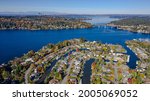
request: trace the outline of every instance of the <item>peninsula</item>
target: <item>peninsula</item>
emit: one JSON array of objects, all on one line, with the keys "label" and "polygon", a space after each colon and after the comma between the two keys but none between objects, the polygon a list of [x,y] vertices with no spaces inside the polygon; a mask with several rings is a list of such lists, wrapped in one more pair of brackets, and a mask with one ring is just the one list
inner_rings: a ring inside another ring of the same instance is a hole
[{"label": "peninsula", "polygon": [[146,39],[148,40],[142,39],[133,39],[135,40],[127,41],[126,43],[129,48],[136,54],[139,59],[139,61],[137,61],[137,66],[136,71],[140,72],[141,74],[145,75],[145,77],[144,82],[146,83],[150,83],[150,40]]},{"label": "peninsula", "polygon": [[[4,64],[0,65],[0,83],[21,83],[30,84],[28,83],[37,84],[42,84],[40,83],[49,84],[82,84],[83,79],[85,75],[84,76],[84,72],[87,70],[84,66],[88,60],[92,59],[94,60],[90,66],[90,70],[87,71],[92,73],[89,76],[89,80],[91,84],[130,84],[128,83],[134,84],[145,83],[148,76],[146,75],[149,75],[149,71],[143,72],[139,71],[139,69],[137,69],[133,70],[129,68],[127,64],[130,60],[129,59],[129,55],[127,55],[126,51],[121,45],[105,44],[95,41],[86,41],[85,39],[81,38],[82,39],[78,39],[66,40],[57,44],[49,44],[45,46],[38,51],[37,52],[31,51],[30,51],[26,54],[25,54],[21,57],[13,59],[15,60],[11,60],[6,64]],[[149,47],[145,49],[144,46],[138,45],[140,49],[145,52],[143,54],[147,54],[149,57],[148,53]],[[139,66],[143,64],[144,63],[145,64],[142,69],[147,68],[145,69],[149,69],[146,67],[149,66],[149,62],[144,62],[142,61]],[[132,41],[127,42],[128,46],[131,47],[130,43],[132,44]],[[142,55],[143,57],[142,53],[139,55]]]},{"label": "peninsula", "polygon": [[134,17],[124,18],[120,20],[116,21],[112,21],[112,22],[106,25],[110,26],[115,27],[119,29],[126,30],[133,32],[143,33],[146,34],[150,34],[150,17],[148,16],[142,17],[136,16]]}]

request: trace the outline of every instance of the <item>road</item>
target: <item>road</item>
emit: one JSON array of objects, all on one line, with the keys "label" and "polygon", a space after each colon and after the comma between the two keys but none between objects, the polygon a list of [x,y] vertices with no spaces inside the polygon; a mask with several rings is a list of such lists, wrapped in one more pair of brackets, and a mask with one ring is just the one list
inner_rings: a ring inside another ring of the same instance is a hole
[{"label": "road", "polygon": [[114,81],[115,84],[118,84],[118,70],[116,66],[114,69],[115,80]]},{"label": "road", "polygon": [[26,84],[30,83],[28,81],[28,76],[30,72],[32,69],[32,67],[28,68],[28,69],[25,73],[25,84]]},{"label": "road", "polygon": [[67,70],[66,69],[67,73],[67,74],[62,81],[61,84],[66,84],[67,82],[67,78],[71,69],[72,65],[75,60],[76,59],[72,59],[72,61],[71,61],[69,66]]}]

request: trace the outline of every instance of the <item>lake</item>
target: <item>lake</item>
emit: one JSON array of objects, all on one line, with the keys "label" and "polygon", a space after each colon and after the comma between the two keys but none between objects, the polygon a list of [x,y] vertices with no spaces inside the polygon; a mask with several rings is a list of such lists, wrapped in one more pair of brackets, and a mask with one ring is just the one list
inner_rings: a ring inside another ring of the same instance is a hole
[{"label": "lake", "polygon": [[[130,59],[131,61],[127,64],[131,67],[129,68],[135,68],[137,58],[133,52],[126,47],[125,42],[125,41],[134,39],[143,38],[150,38],[150,35],[139,34],[121,30],[119,30],[115,28],[104,26],[95,26],[95,27],[87,29],[77,29],[57,30],[41,30],[37,31],[21,30],[1,30],[0,33],[0,47],[1,45],[0,52],[0,65],[1,63],[5,63],[8,61],[12,59],[14,59],[14,57],[19,57],[31,50],[37,51],[38,50],[49,43],[55,43],[53,44],[66,40],[76,38],[80,38],[82,37],[90,41],[100,41],[103,43],[120,44],[126,49],[127,49],[128,54],[131,55]],[[90,22],[94,24],[107,23],[113,20],[117,20],[108,17],[102,18],[104,17],[98,17],[96,16],[94,20],[90,20],[92,21]]]}]

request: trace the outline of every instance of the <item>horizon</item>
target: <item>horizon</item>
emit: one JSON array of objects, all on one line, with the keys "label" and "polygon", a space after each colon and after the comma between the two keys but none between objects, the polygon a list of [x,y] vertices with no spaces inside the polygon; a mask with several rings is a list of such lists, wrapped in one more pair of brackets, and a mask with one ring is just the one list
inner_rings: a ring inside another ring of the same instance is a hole
[{"label": "horizon", "polygon": [[146,0],[127,0],[124,2],[120,0],[111,0],[107,1],[93,0],[95,1],[87,0],[78,0],[74,1],[66,0],[58,1],[60,0],[51,1],[53,0],[44,0],[44,2],[40,0],[29,0],[23,1],[17,0],[13,0],[13,3],[12,0],[2,0],[0,4],[0,13],[9,13],[7,12],[14,13],[20,13],[39,12],[45,12],[50,13],[48,12],[67,14],[77,14],[81,15],[87,14],[92,15],[96,15],[103,14],[101,15],[114,14],[130,14],[145,15],[150,14],[150,5],[149,7],[150,1]]},{"label": "horizon", "polygon": [[83,14],[73,13],[68,13],[60,12],[56,12],[50,11],[52,12],[44,11],[39,11],[41,12],[37,11],[33,11],[19,12],[1,12],[0,10],[0,16],[10,16],[8,15],[12,16],[16,16],[14,15],[19,16],[21,16],[26,15],[24,16],[29,15],[41,16],[48,15],[46,16],[51,15],[84,15],[95,16],[93,15],[98,16],[103,16],[118,15],[124,16],[129,15],[129,16],[132,15],[148,15],[149,17],[150,13],[148,14],[137,14],[139,13],[135,14],[129,14],[131,13],[127,14],[120,14],[122,13],[118,14],[112,13],[106,14],[108,13],[104,14],[95,14],[87,13]]}]

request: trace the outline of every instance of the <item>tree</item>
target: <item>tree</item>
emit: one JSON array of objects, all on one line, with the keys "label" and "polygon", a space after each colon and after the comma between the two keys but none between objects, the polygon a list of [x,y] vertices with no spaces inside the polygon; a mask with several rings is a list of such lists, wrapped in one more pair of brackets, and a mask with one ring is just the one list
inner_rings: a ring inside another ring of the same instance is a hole
[{"label": "tree", "polygon": [[48,48],[50,49],[54,47],[54,45],[52,44],[48,44],[47,47]]},{"label": "tree", "polygon": [[31,68],[35,68],[36,67],[35,64],[32,63],[30,66]]},{"label": "tree", "polygon": [[27,55],[29,56],[27,57],[31,57],[34,56],[34,51],[32,50],[30,51],[29,51]]},{"label": "tree", "polygon": [[122,64],[123,63],[119,60],[117,63],[118,66],[121,66]]},{"label": "tree", "polygon": [[147,69],[146,73],[146,77],[150,79],[150,65]]},{"label": "tree", "polygon": [[80,42],[82,43],[86,41],[84,38],[80,38]]},{"label": "tree", "polygon": [[2,77],[5,79],[8,79],[9,77],[9,72],[8,72],[4,70],[2,73]]}]

